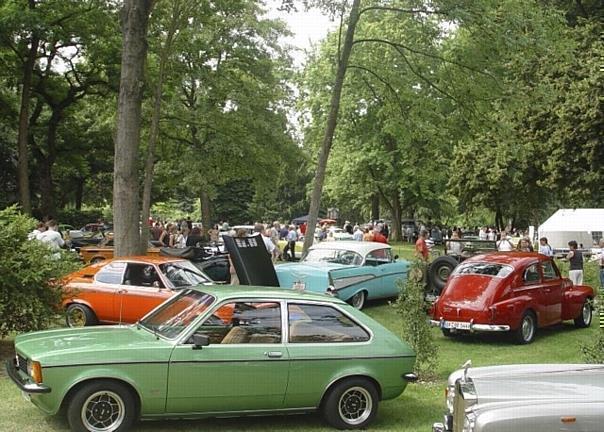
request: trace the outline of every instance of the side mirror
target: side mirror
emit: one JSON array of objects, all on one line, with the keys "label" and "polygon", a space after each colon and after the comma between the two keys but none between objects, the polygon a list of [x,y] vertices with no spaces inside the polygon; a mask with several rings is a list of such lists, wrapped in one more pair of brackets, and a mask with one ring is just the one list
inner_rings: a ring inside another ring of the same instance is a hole
[{"label": "side mirror", "polygon": [[193,349],[202,349],[202,347],[207,346],[211,343],[210,342],[209,336],[200,334],[194,334],[192,337],[193,345]]},{"label": "side mirror", "polygon": [[394,260],[398,260],[399,259],[399,255],[395,255],[394,258]]}]

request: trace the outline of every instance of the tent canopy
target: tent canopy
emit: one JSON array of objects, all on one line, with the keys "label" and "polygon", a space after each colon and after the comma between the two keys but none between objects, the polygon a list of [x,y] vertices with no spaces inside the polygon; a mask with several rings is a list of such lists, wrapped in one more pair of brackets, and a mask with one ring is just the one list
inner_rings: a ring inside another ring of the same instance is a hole
[{"label": "tent canopy", "polygon": [[592,243],[598,241],[604,231],[604,209],[561,209],[557,211],[538,228],[538,233],[539,237],[547,237],[553,248],[566,248],[568,241],[573,240],[583,244],[586,247],[590,247]]}]

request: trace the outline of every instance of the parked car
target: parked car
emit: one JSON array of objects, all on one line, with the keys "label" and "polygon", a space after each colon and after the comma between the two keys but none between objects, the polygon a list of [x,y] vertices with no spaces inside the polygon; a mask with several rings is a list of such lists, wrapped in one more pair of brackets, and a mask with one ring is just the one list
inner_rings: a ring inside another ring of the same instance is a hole
[{"label": "parked car", "polygon": [[300,262],[277,265],[275,269],[281,287],[325,293],[331,293],[343,300],[349,302],[358,309],[362,308],[367,300],[397,296],[400,290],[397,282],[406,280],[410,264],[405,260],[399,260],[397,256],[393,256],[391,246],[382,243],[367,242],[341,241],[343,242],[324,242],[313,245]]},{"label": "parked car", "polygon": [[511,365],[471,368],[468,362],[465,368],[454,372],[449,377],[446,390],[446,411],[443,423],[435,423],[432,428],[432,432],[502,432],[521,431],[542,432],[565,431],[598,432],[603,431],[604,419],[604,365],[572,364],[543,364]]},{"label": "parked car", "polygon": [[140,320],[136,325],[54,330],[19,335],[15,339],[16,358],[7,361],[7,371],[12,380],[31,402],[48,415],[55,415],[63,406],[72,431],[126,431],[136,419],[187,418],[321,411],[330,425],[340,429],[363,429],[375,418],[380,400],[396,399],[415,376],[411,373],[416,355],[409,346],[377,322],[338,299],[311,293],[301,293],[277,288],[202,286],[184,289]]},{"label": "parked car", "polygon": [[63,306],[66,312],[66,322],[68,326],[73,327],[113,323],[134,323],[150,311],[184,287],[206,283],[211,283],[211,279],[188,260],[180,258],[140,256],[112,259],[88,266],[67,276],[64,281]]},{"label": "parked car", "polygon": [[476,256],[465,261],[455,268],[442,293],[433,305],[431,310],[432,324],[441,328],[445,336],[475,332],[510,332],[518,343],[525,344],[533,341],[538,328],[557,324],[566,320],[574,320],[576,327],[588,327],[592,320],[592,301],[595,292],[588,286],[574,286],[570,280],[561,276],[560,272],[552,258],[537,253],[523,252],[500,252]]},{"label": "parked car", "polygon": [[[84,263],[88,264],[89,263],[93,264],[113,258],[114,248],[113,237],[105,237],[98,245],[92,246],[84,246],[79,249],[80,257]],[[161,249],[149,242],[147,253],[149,255],[159,255]]]}]

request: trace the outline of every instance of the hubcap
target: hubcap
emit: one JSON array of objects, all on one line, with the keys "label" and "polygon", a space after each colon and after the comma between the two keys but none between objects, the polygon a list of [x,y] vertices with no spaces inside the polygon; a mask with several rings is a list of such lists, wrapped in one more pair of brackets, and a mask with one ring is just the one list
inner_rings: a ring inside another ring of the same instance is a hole
[{"label": "hubcap", "polygon": [[451,270],[449,267],[443,266],[442,268],[441,266],[437,273],[439,278],[444,281],[446,281],[450,275],[451,274]]},{"label": "hubcap", "polygon": [[587,303],[585,303],[583,307],[582,314],[584,323],[587,324],[589,324],[591,320],[591,308],[589,304]]},{"label": "hubcap", "polygon": [[522,333],[524,341],[528,341],[532,338],[534,330],[533,325],[533,321],[531,317],[532,316],[526,316],[523,321],[522,326]]},{"label": "hubcap", "polygon": [[85,427],[92,432],[111,432],[116,430],[122,424],[125,414],[125,408],[122,398],[116,393],[109,391],[100,391],[94,393],[87,399],[83,405],[81,413],[81,419]]},{"label": "hubcap", "polygon": [[372,411],[372,398],[369,392],[364,387],[352,387],[342,394],[339,401],[338,406],[340,418],[346,423],[350,425],[357,425],[363,423],[370,415]]},{"label": "hubcap", "polygon": [[72,308],[68,313],[67,317],[68,319],[68,323],[70,327],[81,327],[85,326],[86,320],[86,318],[84,312],[78,307],[76,308]]},{"label": "hubcap", "polygon": [[352,300],[353,306],[358,309],[359,309],[363,306],[364,300],[364,293],[362,292],[356,293]]}]

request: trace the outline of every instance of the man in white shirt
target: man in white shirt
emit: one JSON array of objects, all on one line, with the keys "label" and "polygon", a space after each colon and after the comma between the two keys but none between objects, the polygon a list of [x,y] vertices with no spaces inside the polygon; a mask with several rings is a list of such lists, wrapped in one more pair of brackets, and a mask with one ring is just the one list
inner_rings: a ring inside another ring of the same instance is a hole
[{"label": "man in white shirt", "polygon": [[270,237],[265,234],[267,234],[265,229],[264,228],[263,224],[257,223],[256,223],[254,227],[254,231],[261,234],[262,239],[268,252],[271,257],[275,249],[275,246]]},{"label": "man in white shirt", "polygon": [[46,223],[47,230],[38,234],[36,238],[43,243],[47,244],[51,249],[51,250],[56,253],[52,254],[58,257],[60,248],[64,246],[65,243],[59,232],[57,231],[58,227],[56,221],[52,220]]},{"label": "man in white shirt", "polygon": [[510,240],[508,239],[506,231],[502,231],[500,240],[496,242],[498,251],[510,251],[514,250],[514,248]]}]

